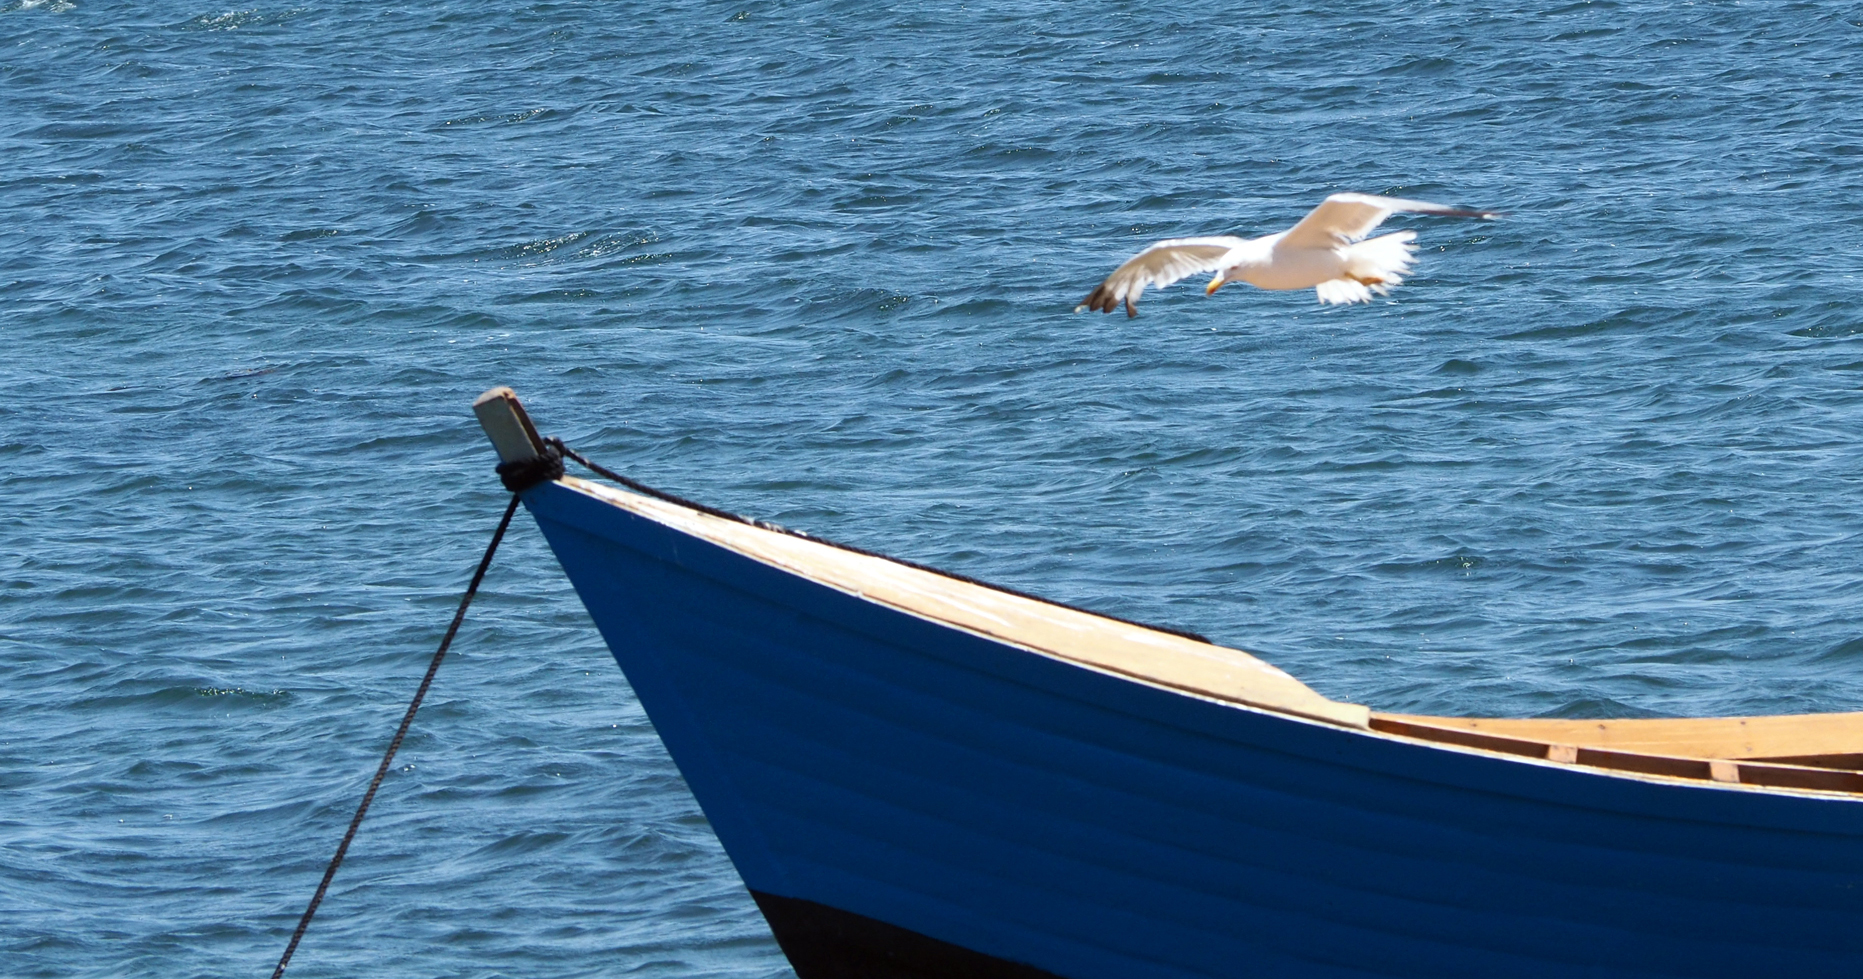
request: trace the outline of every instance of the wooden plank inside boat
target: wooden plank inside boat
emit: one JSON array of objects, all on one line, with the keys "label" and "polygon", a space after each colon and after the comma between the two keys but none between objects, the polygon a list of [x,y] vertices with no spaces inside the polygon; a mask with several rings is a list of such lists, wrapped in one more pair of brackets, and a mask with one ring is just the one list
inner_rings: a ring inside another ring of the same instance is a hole
[{"label": "wooden plank inside boat", "polygon": [[1387,730],[1399,725],[1431,731],[1462,732],[1532,742],[1572,745],[1623,752],[1703,759],[1742,759],[1791,765],[1853,770],[1863,769],[1863,712],[1714,718],[1560,719],[1455,718],[1375,712],[1374,728],[1382,721]]}]

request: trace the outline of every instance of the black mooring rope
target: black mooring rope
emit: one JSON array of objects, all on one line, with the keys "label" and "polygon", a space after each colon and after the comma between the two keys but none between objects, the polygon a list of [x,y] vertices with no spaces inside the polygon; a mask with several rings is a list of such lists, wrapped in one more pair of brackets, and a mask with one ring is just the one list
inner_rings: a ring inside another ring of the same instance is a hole
[{"label": "black mooring rope", "polygon": [[519,498],[514,492],[452,620],[381,762],[379,767],[325,873],[272,975],[272,979],[280,979],[319,906],[399,748],[460,626],[518,506]]},{"label": "black mooring rope", "polygon": [[541,454],[524,459],[500,463],[496,468],[504,487],[515,494],[536,485],[562,478],[565,474],[563,463],[563,453],[566,449],[559,439],[548,439]]},{"label": "black mooring rope", "polygon": [[[569,458],[593,472],[639,493],[718,517],[787,535],[806,539],[852,553],[878,558],[948,578],[980,586],[1031,600],[1182,637],[1204,644],[1213,644],[1209,638],[1196,632],[1171,626],[1143,622],[1055,600],[960,573],[938,568],[860,547],[822,538],[773,523],[709,506],[642,483],[596,463],[567,446],[559,437],[544,438],[546,454],[554,456],[552,461],[537,460],[527,463],[541,468],[554,465],[552,480],[563,475],[561,459]],[[499,471],[503,477],[506,470],[501,466]]]},{"label": "black mooring rope", "polygon": [[543,440],[546,446],[546,453],[555,456],[557,478],[562,475],[561,459],[567,457],[595,473],[639,493],[718,517],[796,536],[809,536],[773,524],[690,500],[645,484],[596,463],[567,446],[561,438],[549,437]]},{"label": "black mooring rope", "polygon": [[[826,540],[763,521],[708,506],[647,485],[593,462],[556,438],[547,438],[539,456],[498,466],[497,471],[505,487],[513,494],[483,557],[381,763],[319,885],[271,977],[280,979],[321,903],[438,670],[485,575],[520,501],[518,493],[535,485],[564,477],[563,459],[570,459],[599,475],[639,493],[719,517],[810,540],[863,555],[887,557],[862,548]],[[1174,628],[1146,624],[1045,599],[962,575],[895,558],[886,558],[900,564],[1031,599],[1182,636],[1207,644],[1210,640],[1198,634]]]}]

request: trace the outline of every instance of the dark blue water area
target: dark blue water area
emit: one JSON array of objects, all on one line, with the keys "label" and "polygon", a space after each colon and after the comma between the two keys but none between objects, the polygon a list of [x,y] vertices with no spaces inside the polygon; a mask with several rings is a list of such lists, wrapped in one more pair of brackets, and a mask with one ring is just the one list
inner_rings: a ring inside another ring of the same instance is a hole
[{"label": "dark blue water area", "polygon": [[[486,541],[504,497],[468,402],[494,383],[516,386],[545,430],[647,483],[797,528],[1252,650],[1332,696],[1391,710],[1522,716],[1714,715],[1863,708],[1863,10],[1854,3],[694,3],[190,4],[12,0],[0,12],[0,730],[0,975],[266,975],[282,950]],[[296,976],[786,976],[789,969],[533,525],[518,523],[290,973]],[[1102,275],[1158,237],[1277,231],[1342,189],[1507,210],[1498,223],[1399,216],[1423,246],[1413,278],[1370,306],[1321,307],[1311,293],[1177,287],[1147,294],[1138,319],[1071,311]]]}]

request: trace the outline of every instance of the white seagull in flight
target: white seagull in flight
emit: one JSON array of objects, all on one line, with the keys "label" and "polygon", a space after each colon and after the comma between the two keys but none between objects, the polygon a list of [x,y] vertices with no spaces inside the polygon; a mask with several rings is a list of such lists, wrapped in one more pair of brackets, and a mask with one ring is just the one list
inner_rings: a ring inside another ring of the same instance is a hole
[{"label": "white seagull in flight", "polygon": [[1229,281],[1242,281],[1266,290],[1316,289],[1320,303],[1345,304],[1370,301],[1373,294],[1383,295],[1400,283],[1413,262],[1415,233],[1407,230],[1363,240],[1394,211],[1487,219],[1501,217],[1498,212],[1459,209],[1428,202],[1354,193],[1330,195],[1290,230],[1253,239],[1223,236],[1172,239],[1156,242],[1120,266],[1086,297],[1074,311],[1096,310],[1110,314],[1123,300],[1128,316],[1136,316],[1135,304],[1148,286],[1163,287],[1196,272],[1216,271],[1205,290],[1207,296]]}]

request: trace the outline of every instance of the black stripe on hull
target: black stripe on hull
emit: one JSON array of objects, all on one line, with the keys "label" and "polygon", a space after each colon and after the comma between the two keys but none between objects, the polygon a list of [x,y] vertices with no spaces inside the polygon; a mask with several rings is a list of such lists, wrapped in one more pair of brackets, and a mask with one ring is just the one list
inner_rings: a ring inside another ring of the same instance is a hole
[{"label": "black stripe on hull", "polygon": [[1057,975],[1031,966],[991,956],[867,917],[811,901],[772,895],[752,890],[752,894],[799,979],[1063,979]]}]

